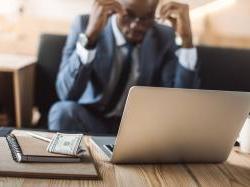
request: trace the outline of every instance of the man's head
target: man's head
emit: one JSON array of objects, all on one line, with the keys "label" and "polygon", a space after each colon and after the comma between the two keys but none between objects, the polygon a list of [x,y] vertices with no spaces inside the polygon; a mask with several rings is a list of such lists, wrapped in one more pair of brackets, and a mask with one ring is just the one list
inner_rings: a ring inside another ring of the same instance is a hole
[{"label": "man's head", "polygon": [[118,26],[124,35],[127,40],[128,41],[132,43],[141,43],[145,35],[148,30],[152,25],[154,21],[154,17],[156,8],[158,3],[158,0],[119,0],[126,13],[124,14],[118,14]]}]

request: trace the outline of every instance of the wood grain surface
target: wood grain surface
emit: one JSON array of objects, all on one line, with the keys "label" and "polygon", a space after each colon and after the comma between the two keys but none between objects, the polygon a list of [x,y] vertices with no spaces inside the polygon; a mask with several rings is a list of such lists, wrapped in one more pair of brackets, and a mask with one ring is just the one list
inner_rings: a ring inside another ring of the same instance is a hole
[{"label": "wood grain surface", "polygon": [[209,187],[224,186],[226,187],[231,186],[250,186],[250,155],[240,153],[237,147],[233,149],[228,159],[225,163],[217,164],[177,164],[155,165],[114,165],[107,161],[103,154],[96,149],[90,142],[87,136],[86,141],[88,146],[89,146],[98,168],[101,176],[101,180],[63,180],[15,178],[4,177],[0,178],[0,187],[15,186],[41,187],[42,186],[56,186],[60,187],[65,186],[70,186],[74,187],[83,186],[103,186],[110,187],[117,186],[121,187],[125,186],[132,187],[136,186],[143,187],[173,186],[189,186],[196,187],[205,186]]}]

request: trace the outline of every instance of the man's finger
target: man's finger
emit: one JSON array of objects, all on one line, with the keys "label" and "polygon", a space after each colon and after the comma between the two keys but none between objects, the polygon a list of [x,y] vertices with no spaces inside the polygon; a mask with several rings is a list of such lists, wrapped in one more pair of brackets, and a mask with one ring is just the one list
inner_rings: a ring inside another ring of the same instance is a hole
[{"label": "man's finger", "polygon": [[178,19],[179,17],[179,11],[177,10],[167,10],[163,12],[160,14],[160,16],[161,18],[166,19],[173,18],[174,19]]},{"label": "man's finger", "polygon": [[166,17],[166,19],[170,21],[172,25],[172,26],[176,31],[177,23],[177,19],[174,18],[170,16]]},{"label": "man's finger", "polygon": [[120,4],[119,2],[112,0],[108,0],[110,1],[105,1],[101,2],[103,1],[99,1],[97,2],[101,5],[109,5],[117,3]]},{"label": "man's finger", "polygon": [[118,13],[124,13],[125,11],[120,3],[116,2],[117,1],[112,1],[112,3],[110,3],[103,5],[98,5],[101,6],[107,11],[109,11],[110,8],[110,11],[114,11]]},{"label": "man's finger", "polygon": [[165,11],[175,9],[179,7],[177,7],[171,3],[166,3],[168,4],[165,4],[161,7],[160,12],[160,13],[165,12]]},{"label": "man's finger", "polygon": [[113,3],[118,1],[112,0],[96,0],[96,2],[102,5]]},{"label": "man's finger", "polygon": [[163,6],[174,8],[179,8],[185,6],[187,6],[187,4],[175,2],[172,1],[172,2],[167,3],[164,5]]},{"label": "man's finger", "polygon": [[114,5],[107,5],[102,7],[105,9],[103,10],[105,14],[108,14],[109,16],[115,13],[123,13],[124,11],[120,6]]},{"label": "man's finger", "polygon": [[97,1],[98,6],[105,6],[103,7],[111,6],[115,6],[116,11],[123,11],[123,8],[121,4],[117,1],[111,0],[106,0],[108,1],[104,0],[106,1]]},{"label": "man's finger", "polygon": [[162,6],[160,10],[161,15],[163,11],[164,12],[171,10],[176,10],[180,11],[184,9],[188,9],[186,10],[190,9],[187,7],[190,7],[186,4],[184,4],[176,2],[169,2],[171,3],[167,3]]},{"label": "man's finger", "polygon": [[179,11],[180,9],[177,8],[172,6],[163,6],[160,11],[161,16],[162,15],[167,13],[167,12],[175,10]]}]

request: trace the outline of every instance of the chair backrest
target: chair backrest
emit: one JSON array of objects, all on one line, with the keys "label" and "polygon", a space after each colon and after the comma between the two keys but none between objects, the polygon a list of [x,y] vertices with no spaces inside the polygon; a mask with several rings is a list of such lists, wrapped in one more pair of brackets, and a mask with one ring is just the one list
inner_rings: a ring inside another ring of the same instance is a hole
[{"label": "chair backrest", "polygon": [[198,57],[201,64],[199,73],[201,81],[200,89],[205,89],[220,90],[241,91],[250,91],[250,50],[246,49],[240,49],[222,48],[214,47],[198,46]]},{"label": "chair backrest", "polygon": [[58,100],[58,99],[55,88],[55,83],[60,63],[62,56],[62,51],[66,40],[66,36],[64,35],[42,34],[40,38],[40,42],[39,47],[38,56],[36,80],[35,93],[35,104],[42,113],[47,113],[51,105]]}]

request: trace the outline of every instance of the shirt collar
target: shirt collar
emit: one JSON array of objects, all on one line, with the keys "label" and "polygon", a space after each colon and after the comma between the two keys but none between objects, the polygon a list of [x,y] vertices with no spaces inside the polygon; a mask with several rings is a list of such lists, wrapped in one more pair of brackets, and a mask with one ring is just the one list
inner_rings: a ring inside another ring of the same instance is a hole
[{"label": "shirt collar", "polygon": [[117,46],[119,47],[123,46],[127,43],[125,38],[124,36],[118,27],[117,22],[117,16],[115,15],[114,14],[111,18],[111,20],[112,28],[116,43]]}]

